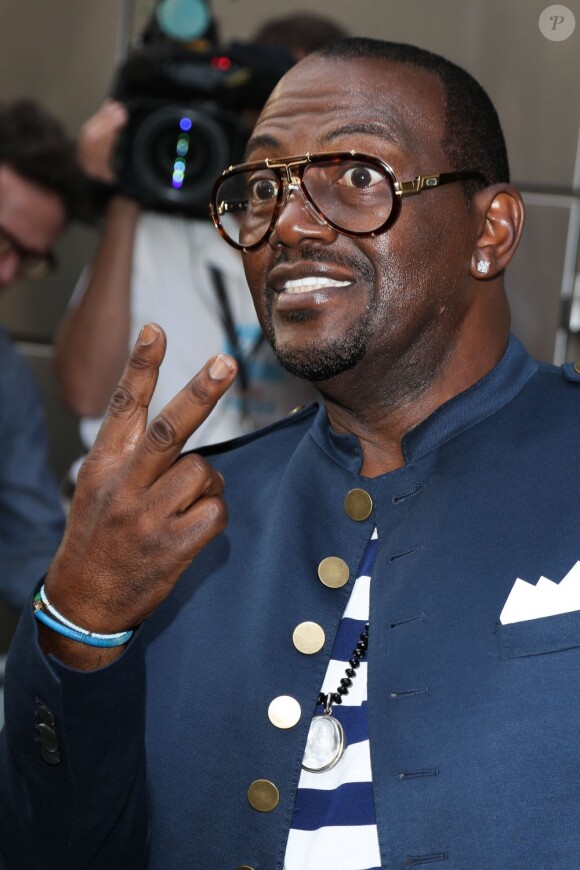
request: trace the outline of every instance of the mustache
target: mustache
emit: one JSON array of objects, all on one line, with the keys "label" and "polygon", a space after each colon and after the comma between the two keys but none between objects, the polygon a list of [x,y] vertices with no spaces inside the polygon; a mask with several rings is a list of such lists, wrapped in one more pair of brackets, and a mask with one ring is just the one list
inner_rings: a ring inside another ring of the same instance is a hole
[{"label": "mustache", "polygon": [[302,262],[331,264],[349,269],[359,274],[364,281],[374,283],[375,278],[374,269],[365,257],[348,257],[338,254],[318,245],[303,245],[299,250],[283,248],[278,250],[271,265],[272,269],[279,265],[294,264]]}]

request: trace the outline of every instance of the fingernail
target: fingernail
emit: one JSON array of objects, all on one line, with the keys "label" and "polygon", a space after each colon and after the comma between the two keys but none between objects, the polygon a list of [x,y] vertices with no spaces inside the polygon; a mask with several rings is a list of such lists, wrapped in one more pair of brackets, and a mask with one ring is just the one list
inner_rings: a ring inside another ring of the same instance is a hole
[{"label": "fingernail", "polygon": [[150,345],[155,341],[159,334],[158,330],[151,324],[146,324],[141,330],[138,337],[137,343],[141,346],[146,346]]},{"label": "fingernail", "polygon": [[224,356],[223,354],[219,354],[213,362],[208,371],[210,377],[215,380],[222,380],[229,376],[233,372],[233,367],[229,361],[228,357]]}]

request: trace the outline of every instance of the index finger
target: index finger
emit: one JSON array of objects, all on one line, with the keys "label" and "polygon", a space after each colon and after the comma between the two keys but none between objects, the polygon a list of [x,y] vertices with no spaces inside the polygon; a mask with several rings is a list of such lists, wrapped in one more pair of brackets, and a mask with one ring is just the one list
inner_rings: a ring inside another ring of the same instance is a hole
[{"label": "index finger", "polygon": [[164,471],[171,467],[181,452],[186,442],[207,418],[217,403],[234,381],[237,373],[237,364],[231,356],[221,353],[209,360],[206,364],[182,390],[166,405],[149,426],[145,434],[140,440],[130,459],[132,479],[137,486],[148,486],[160,477]]},{"label": "index finger", "polygon": [[148,323],[142,329],[131,352],[121,379],[112,394],[107,411],[91,452],[95,455],[119,459],[125,453],[131,452],[146,429],[148,409],[157,381],[159,369],[165,354],[166,338],[163,329],[156,324]]}]

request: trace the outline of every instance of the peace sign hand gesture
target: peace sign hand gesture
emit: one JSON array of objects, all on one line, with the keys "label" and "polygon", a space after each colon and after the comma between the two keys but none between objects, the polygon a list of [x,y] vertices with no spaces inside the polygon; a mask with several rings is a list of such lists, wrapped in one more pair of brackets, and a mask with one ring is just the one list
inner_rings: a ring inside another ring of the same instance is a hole
[{"label": "peace sign hand gesture", "polygon": [[[162,329],[149,323],[141,331],[119,385],[114,392],[106,416],[94,446],[82,466],[63,541],[50,568],[44,585],[49,602],[72,622],[92,632],[109,633],[125,631],[147,619],[167,596],[185,569],[208,542],[225,528],[228,514],[223,500],[224,479],[200,456],[188,453],[176,462],[185,443],[207,417],[234,380],[237,366],[231,357],[221,354],[210,360],[147,427],[147,412],[167,343]],[[40,624],[41,643],[46,652],[54,652],[66,663],[81,669],[97,668],[113,660],[123,648],[101,649],[70,640]]]}]

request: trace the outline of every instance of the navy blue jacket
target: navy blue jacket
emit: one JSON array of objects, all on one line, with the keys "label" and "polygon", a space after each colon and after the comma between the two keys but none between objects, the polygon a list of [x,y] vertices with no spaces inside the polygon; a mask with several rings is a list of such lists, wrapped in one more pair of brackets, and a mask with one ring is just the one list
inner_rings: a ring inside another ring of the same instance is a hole
[{"label": "navy blue jacket", "polygon": [[[580,557],[580,465],[576,453],[580,430],[580,378],[570,366],[562,371],[535,363],[513,339],[501,363],[480,382],[442,407],[404,438],[405,467],[374,479],[361,478],[359,442],[329,429],[324,410],[312,407],[257,435],[205,451],[226,479],[231,521],[225,533],[203,550],[170,597],[111,667],[81,674],[42,657],[30,612],[24,615],[8,662],[6,728],[0,748],[0,845],[8,870],[83,870],[87,868],[169,870],[281,869],[306,736],[337,628],[373,526],[378,527],[379,547],[372,578],[368,664],[369,727],[376,810],[384,869],[435,864],[445,870],[579,869],[580,857],[580,611],[501,627],[498,618],[515,580],[562,579]],[[267,719],[268,704],[280,694],[297,698],[303,713],[296,727],[280,731]],[[327,641],[320,652],[307,656],[293,647],[293,629],[305,620],[323,627]],[[350,583],[331,590],[319,582],[316,566],[326,556],[340,556],[350,567]],[[247,800],[248,786],[259,778],[275,783],[281,798],[275,809],[259,813]],[[355,486],[371,494],[375,508],[368,519],[357,523],[344,512],[344,497]],[[59,740],[58,763],[47,763],[34,727],[51,715]]]},{"label": "navy blue jacket", "polygon": [[48,566],[60,542],[64,526],[64,517],[55,480],[50,468],[42,401],[31,371],[25,360],[19,355],[4,329],[0,327],[0,597],[15,608],[22,609],[31,591]]}]

